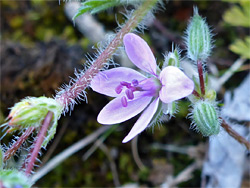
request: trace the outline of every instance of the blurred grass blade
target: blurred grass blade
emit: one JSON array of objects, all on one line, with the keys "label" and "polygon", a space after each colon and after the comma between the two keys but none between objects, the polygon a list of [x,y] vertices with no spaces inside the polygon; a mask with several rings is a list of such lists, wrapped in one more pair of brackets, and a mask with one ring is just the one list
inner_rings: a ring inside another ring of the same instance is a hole
[{"label": "blurred grass blade", "polygon": [[91,147],[84,155],[83,158],[84,161],[88,159],[98,148],[106,139],[109,135],[115,131],[119,124],[114,124],[116,125],[112,125],[111,128],[104,133]]}]

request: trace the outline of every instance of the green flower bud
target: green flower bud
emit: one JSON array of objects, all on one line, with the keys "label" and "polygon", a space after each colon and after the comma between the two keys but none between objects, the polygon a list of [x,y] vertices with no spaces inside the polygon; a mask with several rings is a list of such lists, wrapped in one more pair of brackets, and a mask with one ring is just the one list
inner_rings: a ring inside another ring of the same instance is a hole
[{"label": "green flower bud", "polygon": [[10,128],[7,132],[11,132],[12,130],[28,128],[29,127],[40,127],[48,112],[51,111],[53,114],[53,116],[50,128],[44,141],[43,146],[46,146],[47,142],[52,139],[56,131],[57,123],[57,121],[60,117],[63,110],[63,105],[58,102],[54,99],[45,97],[29,97],[25,99],[24,99],[20,102],[15,104],[12,108],[10,113],[8,117],[9,119],[8,126],[9,124]]},{"label": "green flower bud", "polygon": [[210,54],[211,53],[212,43],[211,39],[212,37],[211,33],[208,26],[206,22],[198,13],[198,10],[195,6],[194,11],[194,16],[192,17],[187,29],[186,34],[186,39],[185,37],[187,48],[188,54],[188,57],[194,61],[201,60],[201,61],[205,61]]},{"label": "green flower bud", "polygon": [[25,99],[24,99],[20,102],[16,103],[12,109],[8,117],[10,119],[8,123],[11,127],[27,128],[30,127],[39,127],[44,119],[48,112],[49,111],[53,112],[54,116],[58,117],[60,116],[63,109],[63,106],[56,101],[55,99],[43,97],[36,98],[34,97],[29,97]]},{"label": "green flower bud", "polygon": [[218,134],[220,130],[220,125],[221,123],[218,116],[216,108],[211,102],[207,101],[200,101],[196,103],[195,102],[194,107],[192,113],[193,124],[194,124],[196,129],[200,132],[201,132],[203,136],[209,136]]},{"label": "green flower bud", "polygon": [[23,173],[16,170],[12,170],[10,169],[8,170],[0,170],[0,185],[4,185],[2,186],[8,188],[21,187],[26,188],[30,188],[32,185],[31,181],[29,181],[28,177],[24,174]]}]

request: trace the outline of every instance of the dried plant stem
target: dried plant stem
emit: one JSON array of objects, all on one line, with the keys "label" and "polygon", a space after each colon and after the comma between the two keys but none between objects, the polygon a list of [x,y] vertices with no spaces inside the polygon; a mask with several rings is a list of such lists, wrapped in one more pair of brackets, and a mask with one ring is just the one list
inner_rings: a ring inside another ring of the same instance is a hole
[{"label": "dried plant stem", "polygon": [[92,142],[96,141],[97,138],[106,131],[111,128],[108,126],[103,126],[91,134],[72,145],[68,148],[63,151],[49,161],[37,172],[32,176],[32,182],[35,182],[41,178],[56,167],[63,161],[78,151],[82,149],[86,146]]},{"label": "dried plant stem", "polygon": [[229,135],[236,139],[237,141],[245,145],[248,150],[250,150],[250,142],[248,142],[245,138],[240,135],[228,125],[225,121],[224,119],[221,125]]},{"label": "dried plant stem", "polygon": [[113,180],[115,187],[120,187],[121,185],[119,179],[119,177],[116,165],[112,155],[111,154],[111,153],[107,146],[102,142],[100,144],[100,148],[106,155],[110,163],[110,168],[113,176]]},{"label": "dried plant stem", "polygon": [[201,95],[204,96],[205,94],[205,86],[204,77],[202,63],[199,59],[197,62],[197,64],[199,77],[200,83]]},{"label": "dried plant stem", "polygon": [[86,71],[83,76],[78,79],[70,88],[66,90],[58,96],[57,95],[57,100],[61,102],[63,104],[65,108],[72,103],[73,100],[80,96],[83,91],[88,87],[92,79],[104,66],[112,56],[120,45],[122,44],[122,42],[124,35],[130,32],[135,29],[137,25],[141,22],[144,17],[156,3],[158,1],[156,0],[151,0],[149,1],[144,1],[142,5],[137,9],[123,27],[117,34],[116,36],[107,47],[100,55],[95,61]]},{"label": "dried plant stem", "polygon": [[36,142],[34,143],[34,147],[33,149],[28,163],[27,166],[25,174],[28,175],[30,174],[32,170],[36,159],[40,150],[45,137],[47,131],[52,119],[53,115],[53,113],[49,111],[46,116],[42,124],[40,132],[38,134]]},{"label": "dried plant stem", "polygon": [[146,167],[145,166],[141,160],[139,156],[138,149],[138,144],[137,146],[138,142],[138,136],[136,136],[132,141],[132,154],[135,161],[139,169],[142,170]]},{"label": "dried plant stem", "polygon": [[30,135],[35,129],[34,127],[31,127],[27,129],[26,130],[17,140],[4,154],[4,162],[6,161],[15,154],[15,153],[20,147],[23,143]]}]

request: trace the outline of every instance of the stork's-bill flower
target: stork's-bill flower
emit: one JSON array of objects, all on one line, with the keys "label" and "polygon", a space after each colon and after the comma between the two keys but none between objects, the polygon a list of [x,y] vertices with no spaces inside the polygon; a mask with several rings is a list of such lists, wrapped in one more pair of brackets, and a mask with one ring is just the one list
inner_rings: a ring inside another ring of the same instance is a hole
[{"label": "stork's-bill flower", "polygon": [[130,33],[125,35],[123,40],[126,52],[130,60],[140,69],[149,74],[147,77],[132,69],[123,67],[115,68],[101,72],[95,76],[91,83],[91,88],[97,92],[111,97],[115,97],[115,99],[109,102],[101,111],[98,116],[97,121],[102,124],[114,124],[123,122],[137,115],[142,112],[141,116],[139,118],[129,133],[122,142],[125,143],[129,141],[148,127],[161,103],[169,103],[185,97],[192,93],[194,86],[193,81],[186,76],[180,69],[174,66],[167,66],[161,72],[157,66],[155,58],[150,48],[144,40],[135,34]]}]

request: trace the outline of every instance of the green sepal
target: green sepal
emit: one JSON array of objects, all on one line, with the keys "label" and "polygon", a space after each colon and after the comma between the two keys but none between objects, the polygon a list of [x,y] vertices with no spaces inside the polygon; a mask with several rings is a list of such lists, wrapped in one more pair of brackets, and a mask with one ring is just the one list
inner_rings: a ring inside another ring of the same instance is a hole
[{"label": "green sepal", "polygon": [[193,74],[192,79],[194,83],[194,87],[195,85],[194,90],[200,95],[201,95],[200,86],[200,85],[196,77],[195,77]]},{"label": "green sepal", "polygon": [[173,52],[169,52],[165,58],[163,65],[162,69],[163,68],[164,68],[168,66],[173,66],[180,67],[180,59],[181,59],[179,50],[177,49],[176,48]]}]

